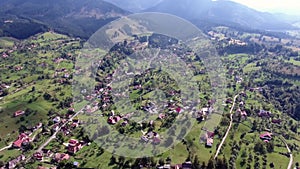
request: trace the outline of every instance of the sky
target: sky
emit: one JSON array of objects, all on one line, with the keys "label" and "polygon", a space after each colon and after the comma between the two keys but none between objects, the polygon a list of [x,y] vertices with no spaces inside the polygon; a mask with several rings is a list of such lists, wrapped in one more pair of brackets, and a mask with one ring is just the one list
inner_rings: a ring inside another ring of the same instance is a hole
[{"label": "sky", "polygon": [[300,17],[300,0],[231,0],[242,4],[255,9],[261,11],[271,12],[282,13],[293,15],[299,15]]}]

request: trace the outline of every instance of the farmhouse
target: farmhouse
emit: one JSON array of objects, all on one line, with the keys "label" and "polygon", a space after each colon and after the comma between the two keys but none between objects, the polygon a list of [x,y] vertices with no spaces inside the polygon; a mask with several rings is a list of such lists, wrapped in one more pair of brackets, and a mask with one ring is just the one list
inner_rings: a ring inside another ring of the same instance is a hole
[{"label": "farmhouse", "polygon": [[119,116],[113,116],[115,117],[111,116],[109,117],[107,122],[110,124],[115,124],[121,120],[121,117]]},{"label": "farmhouse", "polygon": [[59,116],[56,116],[53,120],[54,123],[60,123],[61,119]]},{"label": "farmhouse", "polygon": [[81,144],[78,140],[72,139],[71,139],[68,144],[68,151],[69,153],[74,154],[80,150],[83,146],[82,143]]},{"label": "farmhouse", "polygon": [[31,140],[25,133],[21,133],[18,137],[18,140],[17,140],[13,143],[13,147],[20,148],[21,148],[23,144],[30,142],[31,142]]},{"label": "farmhouse", "polygon": [[272,113],[269,111],[261,110],[258,112],[258,116],[261,117],[271,117]]},{"label": "farmhouse", "polygon": [[10,169],[16,168],[17,164],[22,161],[25,160],[26,157],[23,155],[18,156],[16,159],[14,159],[8,162],[6,167]]},{"label": "farmhouse", "polygon": [[213,143],[214,132],[213,134],[213,132],[209,132],[209,130],[206,134],[206,146],[208,147],[212,147]]},{"label": "farmhouse", "polygon": [[266,142],[269,142],[272,138],[272,133],[267,132],[265,133],[264,133],[260,135],[260,139],[261,139]]},{"label": "farmhouse", "polygon": [[43,153],[41,152],[36,152],[33,156],[36,160],[41,161],[43,160]]},{"label": "farmhouse", "polygon": [[25,111],[21,110],[19,110],[14,113],[14,117],[17,117],[22,115],[25,114]]},{"label": "farmhouse", "polygon": [[63,153],[56,153],[54,156],[54,160],[57,162],[64,161],[62,160],[67,160],[71,157],[67,154]]}]

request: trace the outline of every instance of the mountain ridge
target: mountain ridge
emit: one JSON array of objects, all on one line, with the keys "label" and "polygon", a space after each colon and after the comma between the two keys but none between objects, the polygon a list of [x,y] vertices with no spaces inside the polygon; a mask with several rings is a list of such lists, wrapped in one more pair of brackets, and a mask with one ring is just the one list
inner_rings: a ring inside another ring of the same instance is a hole
[{"label": "mountain ridge", "polygon": [[222,25],[239,25],[242,27],[248,27],[252,29],[276,30],[289,29],[294,29],[295,27],[283,20],[278,19],[276,16],[270,13],[260,12],[256,10],[235,2],[226,0],[222,1],[200,0],[197,1],[193,0],[188,0],[184,1],[178,0],[163,0],[160,4],[143,11],[148,12],[160,12],[173,14],[186,19],[191,20],[195,23],[195,20],[202,21],[207,21]]},{"label": "mountain ridge", "polygon": [[[22,39],[39,32],[42,32],[48,29],[52,29],[60,33],[67,34],[71,36],[78,36],[83,38],[87,38],[104,25],[115,19],[129,14],[129,12],[122,9],[102,0],[88,0],[84,1],[78,0],[44,0],[42,4],[37,0],[5,0],[0,3],[0,12],[0,28],[2,31],[2,35],[7,35]],[[22,26],[27,31],[22,31],[18,33],[21,30],[15,31],[16,27]],[[37,30],[33,28],[37,26]],[[8,20],[12,22],[5,22]]]}]

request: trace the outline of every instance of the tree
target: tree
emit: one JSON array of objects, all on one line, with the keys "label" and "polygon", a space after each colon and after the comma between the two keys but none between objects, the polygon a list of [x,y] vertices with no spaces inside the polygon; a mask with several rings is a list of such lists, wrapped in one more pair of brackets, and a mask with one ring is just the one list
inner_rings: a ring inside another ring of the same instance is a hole
[{"label": "tree", "polygon": [[116,159],[113,155],[110,159],[109,165],[113,165],[116,164]]},{"label": "tree", "polygon": [[256,130],[257,128],[257,121],[255,120],[253,121],[252,130]]},{"label": "tree", "polygon": [[194,169],[199,169],[200,167],[200,163],[199,159],[197,155],[196,154],[193,160],[192,167]]},{"label": "tree", "polygon": [[261,154],[265,154],[266,152],[265,147],[263,143],[264,142],[259,141],[255,144],[254,149],[255,151]]},{"label": "tree", "polygon": [[33,86],[31,90],[31,92],[34,92],[35,90],[35,86]]},{"label": "tree", "polygon": [[160,158],[158,162],[160,166],[162,166],[166,163],[165,162],[164,160]]},{"label": "tree", "polygon": [[273,142],[269,142],[267,145],[267,149],[266,147],[268,153],[272,153],[274,150],[274,143]]},{"label": "tree", "polygon": [[206,165],[204,161],[201,166],[201,169],[205,169],[206,167]]},{"label": "tree", "polygon": [[45,92],[43,96],[45,100],[50,100],[52,96],[50,94],[46,93]]},{"label": "tree", "polygon": [[124,165],[125,159],[125,157],[121,156],[118,158],[118,164],[120,168]]},{"label": "tree", "polygon": [[4,167],[5,163],[2,161],[0,161],[0,167]]},{"label": "tree", "polygon": [[210,158],[209,162],[208,160],[207,168],[210,169],[214,169],[215,167],[215,162],[213,158]]}]

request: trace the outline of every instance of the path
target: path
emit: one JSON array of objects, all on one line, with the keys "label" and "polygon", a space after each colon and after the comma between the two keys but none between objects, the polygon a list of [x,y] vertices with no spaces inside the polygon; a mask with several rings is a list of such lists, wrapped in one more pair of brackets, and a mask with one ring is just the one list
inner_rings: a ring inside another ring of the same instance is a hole
[{"label": "path", "polygon": [[232,106],[230,112],[230,123],[228,128],[220,144],[214,157],[214,159],[216,159],[222,147],[222,146],[224,143],[227,137],[232,126],[233,120],[233,115],[232,110],[233,112],[236,102],[236,100],[239,95],[238,93],[237,95],[235,95]]},{"label": "path", "polygon": [[289,156],[290,154],[290,159],[287,169],[292,169],[293,163],[293,155],[285,139],[281,136],[279,136],[279,137],[285,145],[287,150],[288,150]]},{"label": "path", "polygon": [[57,131],[53,133],[53,134],[50,138],[49,137],[47,141],[38,148],[36,152],[39,152],[40,151],[46,146],[55,138],[56,138],[57,133],[61,130],[61,128],[65,126],[68,122],[73,120],[73,118],[77,116],[83,109],[80,110],[66,121],[66,122],[61,125]]},{"label": "path", "polygon": [[[52,136],[47,139],[47,141],[40,146],[39,147],[33,154],[37,152],[39,152],[45,147],[54,139],[55,139],[57,134],[61,129],[63,127],[70,121],[74,120],[72,119],[74,118],[79,114],[81,113],[84,108],[83,108],[80,110],[71,117],[64,123],[60,126],[58,130],[52,134]],[[28,162],[31,158],[31,156],[29,156],[28,158],[27,156],[26,162]]]},{"label": "path", "polygon": [[5,150],[11,147],[12,145],[12,143],[9,144],[9,145],[0,149],[0,152]]}]

